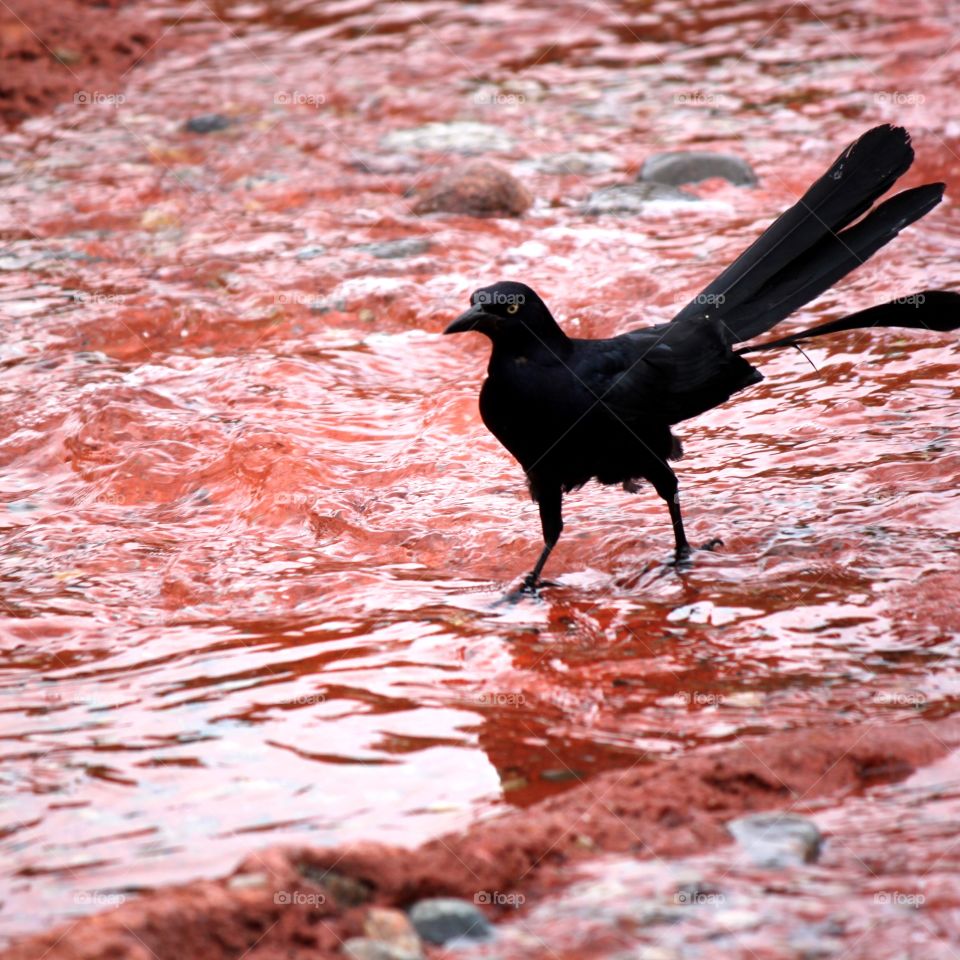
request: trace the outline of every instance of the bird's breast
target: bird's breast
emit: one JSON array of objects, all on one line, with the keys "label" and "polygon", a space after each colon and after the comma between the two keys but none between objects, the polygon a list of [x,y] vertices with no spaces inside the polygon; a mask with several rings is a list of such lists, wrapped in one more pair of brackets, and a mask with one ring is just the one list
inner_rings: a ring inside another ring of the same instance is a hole
[{"label": "bird's breast", "polygon": [[480,412],[485,425],[526,470],[561,453],[565,442],[581,429],[584,415],[589,408],[581,394],[582,390],[567,370],[562,366],[545,373],[539,364],[527,358],[513,357],[502,367],[490,372],[480,394]]}]

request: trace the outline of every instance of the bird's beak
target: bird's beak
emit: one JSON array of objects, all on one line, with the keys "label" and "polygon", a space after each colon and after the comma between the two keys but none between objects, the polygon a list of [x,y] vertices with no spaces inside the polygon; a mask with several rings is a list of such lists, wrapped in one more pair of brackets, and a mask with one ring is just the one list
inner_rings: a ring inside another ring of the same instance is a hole
[{"label": "bird's beak", "polygon": [[443,333],[448,334],[471,331],[481,329],[481,325],[482,321],[490,316],[484,310],[483,305],[478,303],[472,306],[447,326]]}]

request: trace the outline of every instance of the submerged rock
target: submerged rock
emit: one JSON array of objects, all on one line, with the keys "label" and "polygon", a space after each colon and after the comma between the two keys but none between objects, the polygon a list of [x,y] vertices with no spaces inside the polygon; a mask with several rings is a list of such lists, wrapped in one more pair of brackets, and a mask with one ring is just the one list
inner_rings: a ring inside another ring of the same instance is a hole
[{"label": "submerged rock", "polygon": [[385,149],[402,152],[410,151],[429,152],[454,152],[472,154],[512,150],[515,141],[497,126],[471,121],[457,121],[446,123],[430,123],[419,127],[391,132],[382,138],[381,144]]},{"label": "submerged rock", "polygon": [[443,944],[453,940],[469,940],[480,941],[489,939],[493,933],[493,929],[486,917],[473,903],[457,898],[430,898],[418,902],[410,909],[410,918],[419,936],[430,943]]},{"label": "submerged rock", "polygon": [[415,256],[425,252],[430,248],[430,241],[422,237],[408,237],[393,240],[373,242],[359,245],[355,248],[374,257],[382,259],[388,259]]},{"label": "submerged rock", "polygon": [[214,113],[195,116],[186,121],[184,125],[184,129],[189,132],[203,134],[220,131],[226,129],[234,124],[234,120],[222,114]]},{"label": "submerged rock", "polygon": [[815,822],[801,816],[774,812],[749,815],[729,821],[726,826],[748,857],[759,866],[771,868],[785,868],[815,861],[819,855],[822,842],[822,836]]},{"label": "submerged rock", "polygon": [[421,960],[423,954],[419,952],[411,952],[391,943],[367,937],[354,937],[345,941],[342,948],[343,955],[351,960]]},{"label": "submerged rock", "polygon": [[610,960],[682,960],[682,954],[673,948],[661,946],[640,944],[635,948],[625,952],[612,955]]},{"label": "submerged rock", "polygon": [[395,175],[414,172],[420,170],[422,166],[421,162],[415,158],[401,154],[390,154],[384,155],[358,152],[352,154],[352,159],[349,166],[364,173],[382,175]]},{"label": "submerged rock", "polygon": [[532,197],[523,185],[508,172],[499,166],[488,161],[476,160],[461,165],[446,173],[422,195],[413,208],[415,213],[422,214],[442,211],[480,217],[505,216],[518,216],[528,209],[532,202]]},{"label": "submerged rock", "polygon": [[546,155],[529,162],[530,169],[544,174],[567,175],[571,174],[588,175],[608,172],[620,165],[617,157],[610,153],[599,151],[575,151]]},{"label": "submerged rock", "polygon": [[323,245],[312,245],[299,249],[294,255],[297,260],[306,260],[315,258],[323,255],[327,252],[327,248]]},{"label": "submerged rock", "polygon": [[737,156],[706,151],[672,151],[650,155],[644,162],[637,179],[642,182],[653,182],[676,186],[683,184],[696,183],[718,176],[737,186],[754,186],[757,182],[757,177],[750,164]]},{"label": "submerged rock", "polygon": [[663,201],[700,202],[696,196],[672,186],[656,183],[635,183],[610,186],[599,189],[590,194],[580,208],[582,213],[590,215],[609,214],[639,214],[650,202]]},{"label": "submerged rock", "polygon": [[364,920],[364,932],[367,938],[385,944],[407,956],[418,958],[422,956],[422,943],[409,917],[401,910],[382,907],[371,907]]}]

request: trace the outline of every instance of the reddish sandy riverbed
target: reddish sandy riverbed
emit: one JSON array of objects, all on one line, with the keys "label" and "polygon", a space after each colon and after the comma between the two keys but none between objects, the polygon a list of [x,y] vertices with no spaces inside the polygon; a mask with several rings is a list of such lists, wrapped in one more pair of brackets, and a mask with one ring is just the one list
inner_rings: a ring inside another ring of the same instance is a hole
[{"label": "reddish sandy riverbed", "polygon": [[[935,4],[724,5],[384,4],[158,4],[126,10],[158,44],[141,65],[82,80],[92,94],[26,120],[0,137],[0,284],[3,528],[0,678],[4,695],[3,936],[39,932],[155,888],[229,874],[238,862],[273,844],[328,850],[363,840],[415,848],[509,810],[513,826],[546,823],[566,792],[634,781],[640,806],[644,771],[706,770],[715,750],[779,751],[786,742],[854,746],[862,733],[885,760],[878,731],[919,723],[921,739],[891,739],[889,781],[933,760],[946,785],[960,778],[947,729],[960,686],[958,344],[952,335],[842,334],[807,351],[764,359],[765,383],[681,429],[688,452],[679,470],[692,540],[720,536],[726,545],[682,574],[663,568],[672,538],[658,498],[590,487],[573,496],[543,603],[495,604],[539,550],[538,523],[515,466],[482,427],[475,408],[486,343],[437,335],[478,284],[504,277],[528,279],[571,332],[600,337],[667,318],[805,187],[849,140],[876,122],[899,121],[913,132],[918,159],[905,184],[947,179],[948,201],[795,321],[800,325],[926,287],[960,288],[960,130],[955,117],[955,23]],[[471,148],[515,173],[535,198],[521,219],[412,215],[414,198],[459,158],[441,145],[425,151],[401,135],[427,122],[485,123]],[[750,158],[760,180],[753,190],[708,181],[700,205],[651,207],[642,217],[585,217],[577,207],[592,189],[631,179],[650,151],[704,145]],[[898,884],[919,888],[944,840],[918,832],[901,840]],[[662,851],[672,858],[717,848],[723,816],[691,803],[708,828]],[[841,805],[883,789],[850,771],[828,803]],[[590,155],[586,172],[546,173],[545,159],[576,151]],[[185,119],[217,112],[232,122],[211,134],[185,132]],[[721,811],[793,804],[794,795],[747,796]],[[376,257],[369,243],[419,239],[402,257]],[[879,798],[895,822],[911,794],[891,792]],[[395,903],[416,892],[401,877],[381,897]],[[916,933],[932,920],[918,911],[903,921]],[[958,891],[947,877],[942,902],[954,910]]]}]

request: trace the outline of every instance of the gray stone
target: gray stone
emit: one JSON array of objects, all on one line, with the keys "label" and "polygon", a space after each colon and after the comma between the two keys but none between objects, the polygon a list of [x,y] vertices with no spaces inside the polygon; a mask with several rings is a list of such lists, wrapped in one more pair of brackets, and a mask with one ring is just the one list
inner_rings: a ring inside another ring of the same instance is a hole
[{"label": "gray stone", "polygon": [[657,183],[635,183],[616,185],[602,188],[590,194],[581,207],[581,213],[590,215],[611,214],[624,214],[635,215],[641,213],[649,203],[656,201],[674,201],[699,202],[697,197],[675,187]]},{"label": "gray stone", "polygon": [[410,909],[410,918],[419,936],[430,943],[445,944],[453,940],[464,940],[481,941],[489,939],[493,933],[493,929],[486,917],[475,905],[467,901],[455,898],[430,898],[418,902]]},{"label": "gray stone", "polygon": [[823,960],[827,958],[840,956],[844,951],[844,945],[841,940],[825,938],[819,938],[805,933],[791,939],[790,944],[795,953],[798,960]]},{"label": "gray stone", "polygon": [[669,925],[675,924],[688,919],[689,913],[683,906],[672,906],[656,903],[638,902],[632,909],[624,914],[625,919],[630,920],[642,926]]},{"label": "gray stone", "polygon": [[705,151],[673,151],[650,155],[645,161],[637,179],[644,182],[656,182],[674,186],[698,182],[715,177],[724,179],[735,185],[752,186],[757,183],[757,177],[750,164],[737,156]]},{"label": "gray stone", "polygon": [[599,151],[574,151],[564,153],[552,154],[541,157],[529,162],[529,168],[537,172],[549,174],[564,175],[574,174],[581,175],[588,175],[608,172],[616,168],[619,164],[618,159],[612,154]]},{"label": "gray stone", "polygon": [[419,952],[411,952],[391,943],[367,937],[353,937],[344,942],[342,949],[343,955],[351,960],[421,960],[422,956]]},{"label": "gray stone", "polygon": [[322,245],[311,245],[303,248],[295,253],[295,258],[299,260],[303,260],[312,259],[326,254],[326,247]]},{"label": "gray stone", "polygon": [[424,253],[430,248],[430,240],[420,237],[408,237],[394,240],[374,242],[358,245],[357,249],[377,258],[384,259],[398,258],[414,256]]},{"label": "gray stone", "polygon": [[391,132],[381,139],[383,148],[400,152],[453,152],[467,154],[476,154],[511,150],[514,145],[513,139],[498,127],[488,124],[471,121],[459,121],[446,123],[430,123],[419,127]]},{"label": "gray stone", "polygon": [[65,260],[85,262],[100,262],[104,260],[104,257],[94,256],[81,251],[65,250],[54,250],[52,251],[45,251],[42,255],[45,259],[60,260]]},{"label": "gray stone", "polygon": [[720,888],[708,882],[697,880],[689,880],[678,885],[674,893],[674,903],[684,908],[692,906],[707,906],[718,907],[726,903],[726,897]]},{"label": "gray stone", "polygon": [[353,152],[350,166],[364,173],[386,176],[415,172],[421,169],[422,163],[418,159],[400,154],[390,154],[384,155],[367,153]]},{"label": "gray stone", "polygon": [[628,952],[620,953],[613,956],[610,960],[681,960],[682,955],[675,948],[641,944]]},{"label": "gray stone", "polygon": [[91,263],[102,262],[104,258],[91,255],[80,251],[62,250],[29,250],[21,255],[9,247],[0,259],[0,271],[12,270],[39,269],[49,261],[57,262],[66,260]]},{"label": "gray stone", "polygon": [[221,114],[214,113],[212,114],[198,115],[187,120],[184,125],[184,129],[192,133],[204,134],[223,130],[233,125],[234,121],[230,118]]},{"label": "gray stone", "polygon": [[325,889],[341,907],[354,907],[368,902],[371,898],[373,887],[365,881],[340,873],[334,869],[301,862],[298,866],[299,873],[310,882]]},{"label": "gray stone", "polygon": [[785,868],[815,861],[819,854],[822,842],[822,836],[816,824],[806,818],[796,815],[773,812],[750,815],[730,821],[725,825],[752,862],[760,866],[771,868]]}]

